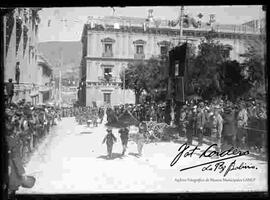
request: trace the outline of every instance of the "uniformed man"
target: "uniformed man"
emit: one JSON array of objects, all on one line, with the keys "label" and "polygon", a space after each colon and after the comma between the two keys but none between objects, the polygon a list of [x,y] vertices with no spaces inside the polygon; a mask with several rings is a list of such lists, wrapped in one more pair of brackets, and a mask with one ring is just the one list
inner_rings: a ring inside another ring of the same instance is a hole
[{"label": "uniformed man", "polygon": [[232,146],[235,146],[236,138],[236,131],[237,133],[236,126],[236,120],[234,110],[229,106],[228,106],[224,108],[223,121],[222,139],[222,144],[223,148],[222,149],[226,150],[228,146],[228,148]]},{"label": "uniformed man", "polygon": [[214,108],[214,112],[211,131],[211,136],[213,136],[216,141],[217,145],[217,151],[220,151],[221,149],[221,142],[223,127],[223,119],[221,115],[220,116],[220,112],[221,112],[219,107],[217,106],[215,107]]},{"label": "uniformed man", "polygon": [[196,134],[198,138],[198,145],[201,146],[203,141],[204,126],[206,121],[205,119],[205,115],[202,107],[204,105],[200,104],[197,110],[196,121]]},{"label": "uniformed man", "polygon": [[187,144],[192,145],[195,128],[196,122],[196,115],[195,117],[196,111],[192,109],[195,109],[193,108],[189,108],[189,110],[187,112],[187,122],[188,120],[187,127]]},{"label": "uniformed man", "polygon": [[237,116],[237,133],[236,142],[238,146],[243,148],[244,147],[246,146],[247,133],[246,126],[247,128],[248,117],[248,113],[245,107],[244,102],[241,102],[239,106],[240,106],[240,108],[239,112]]},{"label": "uniformed man", "polygon": [[180,112],[179,127],[179,138],[182,134],[184,137],[187,137],[186,132],[187,134],[187,123],[188,123],[185,109],[183,107]]}]

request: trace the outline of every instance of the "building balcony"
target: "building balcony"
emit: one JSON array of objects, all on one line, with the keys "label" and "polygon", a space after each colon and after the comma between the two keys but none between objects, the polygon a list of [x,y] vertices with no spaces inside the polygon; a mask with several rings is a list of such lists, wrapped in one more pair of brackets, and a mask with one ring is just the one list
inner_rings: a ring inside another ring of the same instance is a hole
[{"label": "building balcony", "polygon": [[110,52],[106,52],[102,53],[102,57],[113,57],[113,53],[109,51]]},{"label": "building balcony", "polygon": [[134,54],[134,59],[145,59],[145,54],[140,53],[142,54],[136,54],[138,53]]},{"label": "building balcony", "polygon": [[106,78],[103,76],[99,76],[98,79],[99,82],[109,83],[116,82],[117,81],[117,77],[110,77]]}]

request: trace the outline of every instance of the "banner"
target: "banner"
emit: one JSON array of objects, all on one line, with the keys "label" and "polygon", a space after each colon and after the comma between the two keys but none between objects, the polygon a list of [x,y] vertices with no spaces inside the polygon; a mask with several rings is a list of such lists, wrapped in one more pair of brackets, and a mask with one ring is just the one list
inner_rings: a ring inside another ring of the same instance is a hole
[{"label": "banner", "polygon": [[176,85],[175,83],[176,89],[175,93],[176,95],[175,100],[179,102],[185,102],[184,93],[184,77],[177,77],[176,80]]}]

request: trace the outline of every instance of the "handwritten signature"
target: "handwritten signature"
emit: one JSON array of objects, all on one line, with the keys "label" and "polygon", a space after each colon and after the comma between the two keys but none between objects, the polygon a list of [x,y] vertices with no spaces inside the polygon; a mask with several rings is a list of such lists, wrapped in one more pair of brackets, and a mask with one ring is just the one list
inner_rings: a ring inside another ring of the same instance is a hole
[{"label": "handwritten signature", "polygon": [[[180,171],[182,171],[198,167],[203,166],[202,171],[219,171],[219,173],[225,172],[224,177],[231,171],[235,170],[246,169],[258,169],[253,165],[247,165],[247,164],[243,162],[238,166],[237,167],[236,160],[233,160],[227,168],[227,166],[224,161],[225,160],[232,159],[237,157],[244,156],[249,154],[249,151],[242,151],[237,148],[232,147],[229,149],[220,152],[215,150],[215,146],[217,146],[217,144],[212,144],[202,152],[199,156],[199,158],[206,157],[210,158],[216,156],[220,158],[209,162],[203,163],[180,169]],[[195,152],[199,152],[201,149],[197,146],[195,146],[192,150],[191,147],[186,143],[185,143],[178,149],[178,153],[174,158],[170,164],[171,167],[175,165],[179,161],[181,157],[192,157],[194,153]]]},{"label": "handwritten signature", "polygon": [[229,166],[226,165],[225,162],[218,162],[214,165],[211,164],[206,166],[202,168],[202,171],[218,171],[220,173],[224,172],[224,177],[226,177],[228,173],[235,170],[248,169],[257,169],[257,167],[251,164],[252,165],[248,165],[244,162],[237,166],[236,161],[235,159],[233,162],[231,162]]}]

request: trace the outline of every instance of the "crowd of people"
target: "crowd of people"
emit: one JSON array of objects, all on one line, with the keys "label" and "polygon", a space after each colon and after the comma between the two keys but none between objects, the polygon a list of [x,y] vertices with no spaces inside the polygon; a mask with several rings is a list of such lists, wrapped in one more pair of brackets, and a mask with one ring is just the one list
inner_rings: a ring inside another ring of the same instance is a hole
[{"label": "crowd of people", "polygon": [[[58,121],[65,117],[74,117],[79,124],[84,124],[90,121],[95,126],[102,121],[106,111],[108,124],[116,120],[127,110],[133,117],[137,119],[140,124],[136,133],[136,137],[132,137],[132,128],[122,127],[119,132],[123,147],[122,156],[127,150],[128,140],[132,138],[137,143],[138,155],[142,155],[142,149],[149,131],[146,126],[145,122],[165,123],[166,113],[166,104],[157,104],[153,102],[135,105],[123,105],[105,108],[91,107],[80,107],[62,108],[47,105],[34,106],[24,100],[16,103],[8,102],[5,112],[5,122],[7,133],[7,139],[9,158],[9,175],[12,176],[9,188],[13,191],[17,190],[19,186],[18,177],[18,169],[16,172],[14,166],[22,166],[27,160],[31,154],[39,145],[43,138],[50,133],[51,128],[56,125]],[[202,145],[204,137],[209,136],[217,145],[218,151],[227,145],[236,146],[240,148],[253,148],[258,151],[266,150],[266,137],[267,129],[266,125],[267,115],[265,102],[253,99],[247,100],[239,100],[234,103],[226,99],[219,98],[215,98],[211,101],[191,100],[186,102],[179,111],[179,119],[176,114],[171,111],[170,120],[174,122],[167,125],[175,124],[177,128],[178,137],[185,137],[188,144],[193,144],[194,137],[198,137],[198,145]],[[111,158],[113,145],[116,141],[116,137],[112,133],[112,129],[108,128],[103,142],[107,144],[108,157]],[[25,177],[25,170],[21,167],[20,176]]]},{"label": "crowd of people", "polygon": [[34,178],[25,175],[24,164],[26,164],[29,159],[31,155],[38,147],[41,142],[50,132],[53,126],[57,125],[57,121],[61,120],[61,109],[56,107],[50,106],[41,105],[37,106],[33,106],[30,102],[27,102],[23,99],[17,103],[13,103],[12,101],[7,102],[4,119],[5,123],[6,133],[6,142],[8,153],[8,173],[9,177],[8,186],[9,196],[11,197],[15,195],[15,191],[23,184],[29,184],[29,180],[33,180]]},{"label": "crowd of people", "polygon": [[134,104],[126,105],[121,105],[115,106],[112,108],[107,108],[106,113],[107,111],[108,122],[110,123],[117,120],[124,112],[127,108],[131,114],[137,119],[141,122],[144,121],[156,121],[160,123],[165,121],[165,104],[158,104],[154,102],[146,102],[148,103],[133,105]]},{"label": "crowd of people", "polygon": [[99,124],[97,123],[102,123],[104,114],[104,108],[100,107],[77,107],[79,108],[75,108],[75,118],[79,125],[87,123],[86,124],[88,125],[93,124],[95,127]]},{"label": "crowd of people", "polygon": [[58,120],[61,120],[62,115],[60,109],[52,106],[32,106],[30,102],[25,102],[25,99],[16,104],[12,103],[7,106],[5,112],[5,123],[7,131],[7,135],[17,140],[18,146],[19,151],[17,152],[19,157],[21,157],[23,161],[26,161],[29,156],[34,150],[38,145],[43,138],[50,132],[51,127],[55,126]]},{"label": "crowd of people", "polygon": [[[267,118],[266,109],[266,102],[254,99],[239,99],[235,102],[232,102],[226,98],[218,97],[211,100],[212,101],[192,100],[188,101],[183,105],[181,106],[179,118],[176,119],[176,114],[171,112],[170,119],[179,129],[179,136],[184,136],[189,144],[192,144],[193,138],[197,137],[200,146],[202,144],[204,136],[208,136],[220,146],[218,147],[230,145],[237,146],[241,148],[247,148],[254,149],[258,151],[265,150],[266,132],[266,122]],[[122,105],[116,106],[107,110],[108,123],[115,121],[123,114],[126,109],[140,122],[147,121],[153,121],[157,123],[165,123],[165,104],[157,104],[153,102],[142,105]]]},{"label": "crowd of people", "polygon": [[254,149],[258,151],[265,150],[266,130],[266,122],[267,118],[265,102],[253,99],[245,100],[240,99],[234,103],[226,99],[218,98],[214,98],[211,102],[205,101],[196,102],[192,101],[186,105],[183,106],[180,112],[179,127],[180,134],[187,136],[187,141],[191,144],[194,136],[198,137],[199,145],[202,144],[204,134],[207,135],[217,143],[219,148],[225,147],[229,145],[236,146],[240,148],[247,148]]}]

